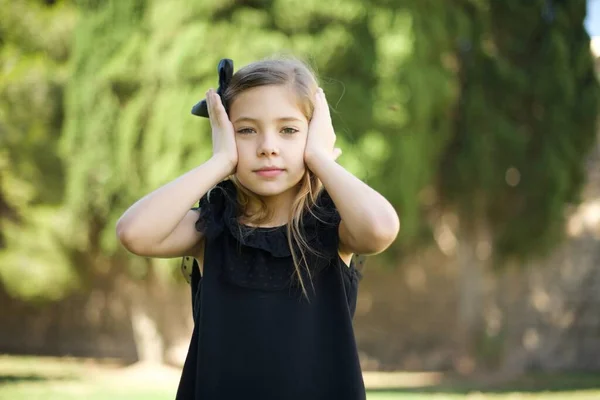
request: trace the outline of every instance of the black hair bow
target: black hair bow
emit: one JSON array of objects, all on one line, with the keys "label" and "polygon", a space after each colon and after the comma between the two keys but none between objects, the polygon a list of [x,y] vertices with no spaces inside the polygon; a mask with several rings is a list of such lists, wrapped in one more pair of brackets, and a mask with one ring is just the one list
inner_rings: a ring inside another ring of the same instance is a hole
[{"label": "black hair bow", "polygon": [[[223,59],[218,63],[219,86],[217,91],[224,105],[223,98],[223,94],[227,88],[231,80],[233,73],[233,61],[230,59]],[[191,113],[194,115],[208,118],[209,116],[206,99],[204,99],[193,106]]]}]

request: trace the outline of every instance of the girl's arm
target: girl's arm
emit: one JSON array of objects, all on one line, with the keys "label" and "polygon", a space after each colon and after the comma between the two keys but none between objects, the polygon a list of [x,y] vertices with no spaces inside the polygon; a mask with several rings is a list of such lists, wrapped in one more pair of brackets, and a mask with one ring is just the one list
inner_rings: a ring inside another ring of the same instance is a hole
[{"label": "girl's arm", "polygon": [[399,218],[393,206],[381,195],[347,171],[334,160],[339,153],[339,149],[334,149],[335,137],[327,104],[323,91],[319,89],[315,97],[315,109],[310,123],[305,155],[305,161],[309,169],[314,172],[324,185],[335,204],[341,217],[341,221],[339,229],[340,247],[340,253],[349,254],[373,254],[381,252],[387,248],[396,238],[400,228]]},{"label": "girl's arm", "polygon": [[194,228],[200,213],[190,208],[214,186],[225,178],[231,170],[231,164],[219,156],[215,156],[206,162],[169,183],[152,192],[136,202],[123,214],[117,223],[116,228],[118,238],[125,248],[135,254],[148,257],[176,257],[185,255],[196,256],[199,252],[203,235]]},{"label": "girl's arm", "polygon": [[135,203],[121,216],[116,226],[117,236],[126,249],[137,255],[151,257],[176,257],[184,255],[197,256],[201,254],[203,235],[195,229],[195,224],[199,216],[198,212],[191,209],[195,203],[213,187],[235,171],[237,163],[237,152],[233,127],[219,98],[215,91],[210,89],[206,96],[212,130],[213,157],[203,164],[147,195]]},{"label": "girl's arm", "polygon": [[399,218],[393,206],[380,194],[361,181],[338,164],[329,154],[313,154],[307,162],[309,169],[319,177],[335,204],[341,218],[339,232],[341,253],[366,254],[375,254],[384,251],[395,239],[399,231],[400,225]]}]

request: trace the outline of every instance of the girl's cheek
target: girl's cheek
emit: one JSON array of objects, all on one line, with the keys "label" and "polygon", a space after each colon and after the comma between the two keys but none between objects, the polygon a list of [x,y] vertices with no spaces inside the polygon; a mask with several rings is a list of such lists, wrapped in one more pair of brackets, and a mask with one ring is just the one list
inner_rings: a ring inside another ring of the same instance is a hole
[{"label": "girl's cheek", "polygon": [[238,158],[248,157],[248,156],[252,150],[252,146],[249,145],[249,143],[242,140],[236,140],[236,145],[238,153]]},{"label": "girl's cheek", "polygon": [[305,140],[301,142],[295,147],[297,150],[297,152],[303,156],[304,153],[306,148],[306,142]]}]

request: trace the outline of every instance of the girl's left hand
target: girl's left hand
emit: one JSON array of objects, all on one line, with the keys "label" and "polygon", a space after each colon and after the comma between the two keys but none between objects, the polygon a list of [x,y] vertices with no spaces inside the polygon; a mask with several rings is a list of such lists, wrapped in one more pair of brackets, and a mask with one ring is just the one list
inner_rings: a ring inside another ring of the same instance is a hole
[{"label": "girl's left hand", "polygon": [[308,129],[308,135],[304,155],[305,163],[310,167],[311,162],[317,159],[322,159],[322,158],[335,160],[342,154],[341,149],[334,147],[336,138],[326,98],[322,89],[318,87],[314,101],[314,111]]}]

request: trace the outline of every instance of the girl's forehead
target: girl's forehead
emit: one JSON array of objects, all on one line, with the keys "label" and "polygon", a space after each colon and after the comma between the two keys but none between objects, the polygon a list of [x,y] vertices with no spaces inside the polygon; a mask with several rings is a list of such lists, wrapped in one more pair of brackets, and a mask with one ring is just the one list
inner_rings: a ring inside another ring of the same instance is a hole
[{"label": "girl's forehead", "polygon": [[306,120],[299,103],[298,97],[294,90],[288,86],[278,85],[271,85],[267,86],[261,86],[245,90],[236,96],[231,105],[229,111],[230,117],[233,122],[241,118],[245,118],[257,120],[275,120],[292,117],[304,120]]}]

